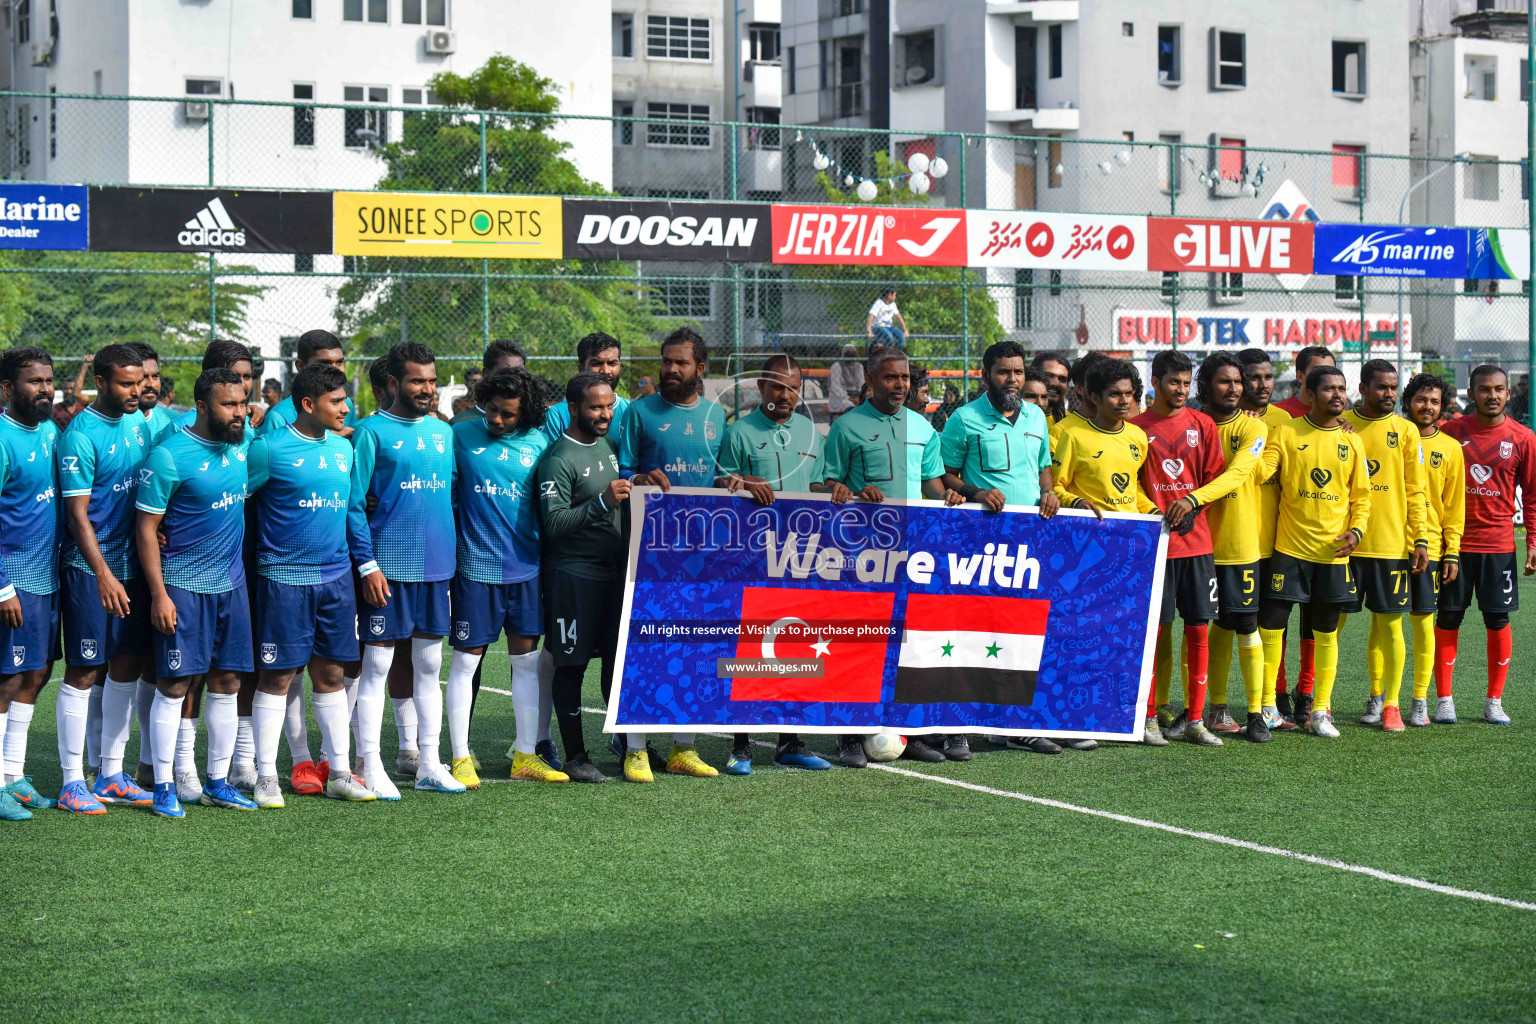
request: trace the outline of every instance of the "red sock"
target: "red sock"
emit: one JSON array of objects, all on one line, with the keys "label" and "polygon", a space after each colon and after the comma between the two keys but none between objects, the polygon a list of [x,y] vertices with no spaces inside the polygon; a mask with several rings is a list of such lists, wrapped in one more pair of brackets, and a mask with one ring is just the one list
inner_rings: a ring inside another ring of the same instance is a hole
[{"label": "red sock", "polygon": [[1488,681],[1487,698],[1501,698],[1512,654],[1512,626],[1506,625],[1498,630],[1488,630],[1487,647]]},{"label": "red sock", "polygon": [[1202,721],[1206,698],[1208,667],[1208,628],[1206,624],[1184,626],[1184,643],[1188,656],[1189,678],[1189,692],[1187,702],[1189,722]]},{"label": "red sock", "polygon": [[1298,673],[1298,692],[1303,694],[1312,695],[1314,687],[1314,640],[1304,638],[1299,641],[1300,649],[1300,665]]},{"label": "red sock", "polygon": [[[1156,697],[1157,687],[1156,660],[1154,656],[1154,667],[1153,686],[1149,692],[1146,715],[1149,719],[1156,716]],[[1157,647],[1161,648],[1168,629],[1168,624],[1160,623],[1158,628]]]},{"label": "red sock", "polygon": [[1435,630],[1435,661],[1434,668],[1437,697],[1451,697],[1454,666],[1457,657],[1459,630],[1441,628],[1437,626]]},{"label": "red sock", "polygon": [[1278,671],[1276,683],[1276,690],[1277,696],[1282,695],[1287,693],[1287,682],[1285,672],[1285,663],[1283,654],[1278,667]]}]

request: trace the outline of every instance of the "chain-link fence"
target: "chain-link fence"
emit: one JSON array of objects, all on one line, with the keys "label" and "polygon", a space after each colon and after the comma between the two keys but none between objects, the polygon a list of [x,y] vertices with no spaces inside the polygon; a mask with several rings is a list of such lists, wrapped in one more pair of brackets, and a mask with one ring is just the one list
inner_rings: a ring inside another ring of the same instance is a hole
[{"label": "chain-link fence", "polygon": [[[569,368],[574,340],[594,328],[617,334],[636,355],[627,373],[642,376],[659,334],[679,321],[698,324],[716,354],[711,372],[746,370],[771,351],[792,350],[819,373],[850,344],[863,348],[868,310],[880,285],[895,284],[917,358],[937,374],[962,374],[995,339],[1014,338],[1027,348],[1137,352],[1160,343],[1157,322],[1171,325],[1170,340],[1193,351],[1242,338],[1281,351],[1302,321],[1343,340],[1346,360],[1393,354],[1400,318],[1408,347],[1464,385],[1469,366],[1490,359],[1525,372],[1528,306],[1520,281],[1434,281],[1312,275],[1300,281],[1266,275],[594,261],[442,260],[335,256],[9,252],[0,255],[0,340],[37,342],[62,355],[83,357],[110,340],[148,340],[174,359],[194,359],[211,333],[241,338],[275,360],[303,330],[325,326],[350,339],[355,358],[368,359],[402,338],[426,341],[457,376],[493,337],[515,337],[557,378]],[[211,97],[136,98],[8,93],[3,171],[8,179],[107,184],[328,190],[371,189],[854,203],[853,184],[878,178],[877,203],[1240,219],[1310,216],[1325,222],[1525,228],[1527,184],[1523,164],[1468,156],[1433,160],[1339,146],[1323,151],[1269,150],[1214,136],[1208,143],[872,131],[699,121],[686,109],[610,118],[438,108],[426,90],[406,93],[407,105],[253,102]],[[907,161],[917,152],[948,165],[921,197],[907,188]]]}]

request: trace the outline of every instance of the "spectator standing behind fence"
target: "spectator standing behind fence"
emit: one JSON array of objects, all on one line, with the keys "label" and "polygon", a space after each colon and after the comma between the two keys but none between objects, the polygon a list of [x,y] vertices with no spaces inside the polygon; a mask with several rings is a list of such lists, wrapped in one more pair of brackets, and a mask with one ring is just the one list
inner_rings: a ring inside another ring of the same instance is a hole
[{"label": "spectator standing behind fence", "polygon": [[856,346],[850,343],[843,346],[840,359],[829,368],[827,407],[830,421],[835,421],[837,417],[848,411],[856,405],[859,393],[864,384],[864,365],[859,361]]},{"label": "spectator standing behind fence", "polygon": [[896,303],[896,288],[886,286],[869,309],[866,326],[867,336],[877,344],[882,344],[904,349],[908,330],[908,326]]}]

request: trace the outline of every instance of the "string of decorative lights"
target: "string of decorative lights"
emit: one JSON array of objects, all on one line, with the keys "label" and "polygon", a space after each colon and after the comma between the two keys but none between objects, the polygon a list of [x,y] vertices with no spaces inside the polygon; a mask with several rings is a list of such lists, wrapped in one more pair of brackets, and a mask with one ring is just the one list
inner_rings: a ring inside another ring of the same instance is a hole
[{"label": "string of decorative lights", "polygon": [[[846,169],[819,147],[814,139],[807,138],[802,130],[796,130],[795,142],[809,144],[813,152],[813,167],[819,171],[833,170],[833,180],[840,180],[845,188],[853,188],[857,197],[864,202],[872,202],[877,196],[880,183],[894,186],[897,181],[905,181],[910,192],[915,195],[924,195],[932,188],[932,181],[946,176],[949,169],[947,161],[939,154],[931,158],[920,152],[913,153],[906,159],[907,173],[882,177],[871,177]],[[942,146],[947,149],[949,139]]]}]

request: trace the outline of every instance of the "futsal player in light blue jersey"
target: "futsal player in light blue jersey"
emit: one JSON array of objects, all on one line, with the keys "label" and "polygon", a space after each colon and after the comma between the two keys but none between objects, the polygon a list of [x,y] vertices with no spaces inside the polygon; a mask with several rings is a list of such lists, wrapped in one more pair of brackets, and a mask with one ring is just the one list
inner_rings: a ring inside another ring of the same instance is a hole
[{"label": "futsal player in light blue jersey", "polygon": [[[294,368],[295,376],[309,365],[328,365],[346,374],[345,355],[341,341],[331,332],[315,328],[300,335],[297,341]],[[297,400],[290,387],[290,394],[268,409],[256,433],[258,437],[271,433],[295,421],[298,412]],[[346,398],[346,414],[342,428],[336,431],[342,438],[350,438],[357,421],[356,408],[351,398]]]},{"label": "futsal player in light blue jersey", "polygon": [[[393,664],[397,673],[409,673],[418,721],[417,789],[456,794],[466,789],[440,760],[440,737],[443,714],[440,641],[450,631],[449,583],[456,565],[453,511],[454,441],[450,426],[431,415],[437,400],[436,356],[423,344],[403,342],[390,349],[386,370],[396,396],[391,407],[361,421],[354,434],[355,452],[348,519],[349,548],[361,582],[360,635],[365,643],[357,693],[357,715],[364,781],[382,799],[398,799],[399,794],[383,768],[379,747],[385,685]],[[370,496],[377,503],[369,512]]]},{"label": "futsal player in light blue jersey", "polygon": [[59,433],[51,417],[54,386],[52,359],[40,348],[25,346],[10,349],[0,356],[0,386],[6,407],[0,414],[0,740],[4,777],[0,779],[0,820],[24,820],[56,803],[37,791],[24,771],[28,734],[38,694],[50,676],[53,663],[61,657],[59,646],[58,542],[61,523],[55,455]]},{"label": "futsal player in light blue jersey", "polygon": [[[59,478],[68,530],[64,538],[61,577],[65,672],[56,705],[56,724],[63,783],[58,806],[73,813],[104,814],[103,803],[148,804],[151,796],[124,775],[121,764],[134,712],[134,693],[147,640],[148,602],[132,545],[134,499],[141,467],[149,452],[147,425],[138,408],[144,368],[137,353],[126,345],[106,345],[92,360],[98,397],[71,421],[58,444]],[[83,763],[89,734],[98,737],[101,768],[92,788],[85,784]]]},{"label": "futsal player in light blue jersey", "polygon": [[[608,437],[617,445],[623,434],[622,425],[631,400],[617,394],[622,368],[622,345],[617,339],[603,332],[594,332],[583,337],[577,344],[578,372],[596,372],[608,376],[615,391],[615,401],[612,424]],[[542,430],[549,443],[555,443],[570,425],[569,404],[558,400],[548,408]]]},{"label": "futsal player in light blue jersey", "polygon": [[[631,403],[624,417],[619,452],[621,474],[635,486],[654,485],[666,490],[673,486],[714,487],[717,458],[725,427],[725,412],[720,406],[702,395],[709,351],[700,333],[687,325],[673,331],[664,339],[660,354],[661,368],[658,391]],[[676,733],[671,753],[663,766],[669,773],[705,777],[717,776],[719,771],[700,760],[694,746],[694,733]],[[623,759],[617,734],[613,741],[615,753]]]},{"label": "futsal player in light blue jersey", "polygon": [[527,356],[522,347],[510,339],[495,339],[488,344],[482,356],[482,366],[479,378],[472,381],[466,373],[466,382],[469,386],[469,395],[473,404],[450,420],[451,425],[457,426],[461,422],[481,418],[486,414],[475,400],[474,387],[480,380],[513,369],[526,370]]},{"label": "futsal player in light blue jersey", "polygon": [[192,426],[174,431],[153,451],[144,466],[137,498],[136,538],[150,594],[158,694],[151,708],[152,747],[155,758],[154,814],[167,817],[184,817],[174,780],[174,749],[185,697],[193,687],[206,688],[207,770],[200,803],[236,810],[255,810],[257,806],[230,783],[228,774],[236,737],[239,672],[254,672],[250,615],[242,554],[248,479],[245,437],[246,395],[242,379],[231,369],[203,370],[194,387],[196,418]]}]

